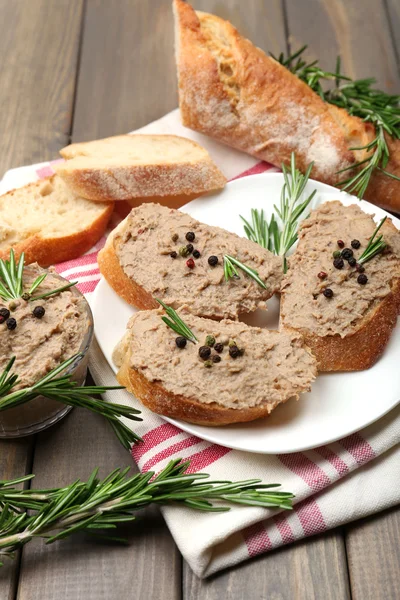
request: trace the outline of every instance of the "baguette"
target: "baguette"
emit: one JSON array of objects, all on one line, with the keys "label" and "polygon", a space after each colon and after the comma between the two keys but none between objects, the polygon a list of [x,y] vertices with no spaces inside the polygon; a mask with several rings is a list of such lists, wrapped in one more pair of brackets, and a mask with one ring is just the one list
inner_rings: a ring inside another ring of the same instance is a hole
[{"label": "baguette", "polygon": [[[289,271],[282,284],[281,305],[281,324],[285,329],[301,333],[317,358],[319,371],[355,371],[369,368],[376,362],[384,350],[396,323],[400,308],[400,234],[391,221],[385,221],[381,231],[388,248],[365,264],[364,281],[359,280],[360,274],[346,260],[334,267],[332,252],[339,249],[338,239],[348,246],[356,259],[362,254],[376,226],[371,216],[363,212],[358,205],[345,206],[337,200],[320,205],[300,226],[298,247],[295,253],[289,260]],[[322,292],[327,288],[333,291],[333,297],[327,299]],[[352,249],[351,240],[358,240],[361,244],[360,249]]]},{"label": "baguette", "polygon": [[18,257],[24,251],[26,264],[36,262],[43,267],[77,258],[92,248],[104,233],[112,213],[114,204],[110,202],[106,203],[95,203],[75,195],[59,177],[55,175],[11,191],[0,197],[0,258],[8,259],[11,247]]},{"label": "baguette", "polygon": [[[99,253],[98,260],[100,271],[116,292],[129,303],[141,309],[148,309],[158,307],[157,298],[176,309],[183,305],[187,305],[193,314],[216,319],[235,318],[241,313],[248,313],[265,306],[265,301],[279,290],[283,275],[281,258],[252,242],[220,228],[203,224],[182,212],[152,204],[144,204],[132,210],[128,216],[108,238],[105,248]],[[223,260],[225,254],[231,255],[258,272],[266,287],[262,287],[241,270],[238,277],[225,282]],[[184,257],[179,254],[189,243],[185,235],[190,232],[194,235],[191,251]],[[210,256],[217,256],[219,263],[212,267],[208,261]]]},{"label": "baguette", "polygon": [[[180,309],[179,314],[197,337],[200,344],[188,342],[184,348],[178,348],[175,342],[176,334],[161,320],[162,310],[137,312],[130,320],[126,334],[114,353],[114,360],[119,368],[117,380],[154,412],[200,425],[215,426],[251,421],[268,415],[278,406],[308,390],[316,375],[316,362],[298,334],[284,333],[251,327],[245,324],[226,320],[219,322],[198,318]],[[219,357],[219,362],[212,362],[208,367],[199,355],[199,349],[207,335],[213,335],[217,343],[225,344],[221,353],[210,348],[210,358]],[[242,352],[237,358],[232,357],[227,344],[233,338]]]},{"label": "baguette", "polygon": [[213,162],[207,152],[198,144],[188,139],[171,135],[149,135],[137,134],[117,136],[90,142],[73,144],[62,149],[60,153],[67,161],[54,166],[57,172],[75,193],[94,201],[115,201],[126,200],[137,205],[146,200],[162,199],[165,204],[180,205],[204,193],[223,188],[226,183],[226,179]]},{"label": "baguette", "polygon": [[[210,14],[195,12],[191,6],[182,0],[174,0],[176,31],[176,57],[179,86],[179,102],[183,124],[279,167],[283,163],[289,165],[291,153],[295,151],[297,164],[302,173],[313,160],[312,178],[334,186],[344,177],[337,172],[367,158],[367,150],[349,150],[364,146],[376,137],[374,126],[348,114],[345,110],[324,102],[309,86],[276,61],[239,34],[230,23]],[[374,203],[392,211],[400,211],[400,182],[375,170],[364,197]],[[390,158],[387,170],[400,178],[400,141],[387,136]],[[357,172],[353,168],[345,174],[347,178]]]}]

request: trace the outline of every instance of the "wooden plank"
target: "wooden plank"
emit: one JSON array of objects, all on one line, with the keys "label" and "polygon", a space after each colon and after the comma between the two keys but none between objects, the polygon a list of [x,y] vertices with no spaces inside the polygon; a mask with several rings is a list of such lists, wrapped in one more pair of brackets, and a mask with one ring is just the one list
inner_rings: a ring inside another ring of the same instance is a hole
[{"label": "wooden plank", "polygon": [[[30,459],[33,449],[34,439],[32,435],[30,438],[25,438],[18,440],[0,440],[0,479],[11,479],[26,474],[30,467]],[[0,568],[0,600],[10,600],[14,599],[17,587],[19,568],[19,556],[17,556],[14,561],[6,563],[4,567]]]},{"label": "wooden plank", "polygon": [[334,69],[337,54],[341,54],[344,73],[352,77],[376,77],[379,87],[397,94],[400,90],[400,83],[388,23],[387,15],[384,9],[384,0],[353,0],[349,2],[345,0],[286,0],[288,29],[290,34],[291,49],[295,50],[306,44],[308,45],[307,56],[313,59],[319,58],[322,66],[328,70]]},{"label": "wooden plank", "polygon": [[[53,600],[58,597],[67,600],[108,600],[112,598],[134,598],[140,600],[165,597],[172,600],[179,598],[180,582],[180,558],[158,511],[151,510],[143,512],[140,522],[124,528],[117,533],[128,539],[130,546],[99,541],[82,534],[48,547],[39,539],[24,547],[17,600]],[[76,409],[58,425],[38,436],[33,468],[37,476],[34,484],[39,487],[57,486],[69,483],[78,478],[87,478],[96,466],[100,466],[100,476],[104,476],[116,467],[134,466],[129,453],[120,445],[111,429],[102,417]]]},{"label": "wooden plank", "polygon": [[310,600],[346,600],[350,598],[343,538],[339,532],[331,532],[323,536],[306,540],[250,561],[213,577],[206,581],[198,579],[188,568],[184,570],[183,590],[185,600],[195,600],[199,597],[203,600],[246,600],[250,598]]},{"label": "wooden plank", "polygon": [[386,0],[386,5],[388,16],[389,25],[394,46],[395,46],[397,59],[398,72],[400,73],[400,4],[398,0]]},{"label": "wooden plank", "polygon": [[69,140],[79,42],[83,0],[60,0],[50,3],[46,0],[1,0],[0,51],[3,58],[0,62],[0,149],[0,174],[9,168],[56,158],[58,150]]},{"label": "wooden plank", "polygon": [[[83,0],[63,0],[50,4],[45,0],[16,0],[12,2],[0,0],[0,9],[2,17],[0,21],[0,53],[3,59],[0,63],[0,177],[6,169],[28,163],[50,159],[67,142],[70,130],[75,78]],[[34,437],[13,441],[0,441],[0,479],[8,479],[22,475],[31,469],[31,459]],[[0,600],[7,600],[15,597],[19,567],[19,557],[0,571]]]},{"label": "wooden plank", "polygon": [[374,600],[380,598],[387,600],[397,600],[399,595],[400,555],[399,547],[400,531],[400,508],[394,508],[388,511],[349,525],[346,534],[346,543],[350,574],[351,591],[353,600]]}]

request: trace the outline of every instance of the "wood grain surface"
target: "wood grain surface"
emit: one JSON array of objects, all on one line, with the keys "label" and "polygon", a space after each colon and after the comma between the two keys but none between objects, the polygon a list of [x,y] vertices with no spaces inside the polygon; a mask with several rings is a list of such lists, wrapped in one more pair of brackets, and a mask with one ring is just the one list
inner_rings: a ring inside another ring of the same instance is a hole
[{"label": "wood grain surface", "polygon": [[[170,0],[51,0],[0,0],[0,48],[4,59],[0,65],[0,162],[1,172],[12,166],[54,158],[59,148],[69,142],[94,139],[135,129],[175,108],[177,101]],[[182,559],[157,509],[144,512],[139,521],[123,531],[131,544],[127,547],[93,540],[84,534],[48,547],[40,539],[26,546],[19,560],[0,571],[0,600],[100,600],[122,599],[249,600],[341,600],[398,599],[400,511],[395,509],[320,536],[303,541],[214,576],[207,581],[199,580]],[[346,73],[356,77],[375,75],[383,88],[399,92],[400,12],[398,0],[250,0],[197,0],[195,7],[229,19],[258,46],[275,54],[308,43],[310,58],[319,57],[324,67],[331,68],[340,52]],[[101,418],[76,409],[62,423],[32,439],[0,443],[0,479],[13,477],[34,469],[37,486],[61,485],[80,477],[86,478],[96,465],[103,473],[133,463]]]}]

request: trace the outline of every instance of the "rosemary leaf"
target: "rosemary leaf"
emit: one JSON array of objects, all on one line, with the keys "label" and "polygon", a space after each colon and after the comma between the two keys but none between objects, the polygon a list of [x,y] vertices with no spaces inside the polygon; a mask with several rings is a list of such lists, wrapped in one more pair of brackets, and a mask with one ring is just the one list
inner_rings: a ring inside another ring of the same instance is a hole
[{"label": "rosemary leaf", "polygon": [[35,537],[45,538],[47,544],[63,539],[79,531],[106,530],[115,528],[117,524],[134,521],[136,511],[154,503],[163,505],[176,504],[200,511],[217,512],[231,510],[225,503],[288,510],[292,508],[293,494],[274,490],[279,484],[263,485],[259,479],[234,482],[208,480],[209,475],[204,473],[186,474],[190,463],[177,459],[172,461],[158,474],[148,472],[129,475],[129,469],[117,469],[102,480],[97,479],[98,468],[94,470],[87,482],[76,481],[64,487],[46,490],[18,489],[14,486],[27,482],[31,475],[8,481],[0,481],[0,566],[5,558],[13,558],[14,553]]},{"label": "rosemary leaf", "polygon": [[236,266],[244,272],[261,286],[262,288],[267,289],[266,285],[259,276],[258,272],[241,262],[236,258],[229,255],[224,255],[224,267],[225,279],[228,280],[231,278],[240,278]]},{"label": "rosemary leaf", "polygon": [[169,327],[174,331],[180,336],[185,337],[189,341],[195,344],[199,341],[197,338],[174,309],[172,307],[168,306],[162,301],[156,298],[156,301],[163,307],[170,319],[164,316],[163,315],[162,319],[166,324]]},{"label": "rosemary leaf", "polygon": [[373,234],[369,240],[368,244],[364,251],[359,258],[358,261],[359,264],[363,264],[370,260],[375,256],[383,251],[387,244],[383,241],[383,237],[381,234],[378,238],[376,237],[382,226],[388,217],[386,215],[380,222],[376,228]]},{"label": "rosemary leaf", "polygon": [[67,290],[78,283],[78,281],[73,281],[59,288],[52,290],[49,291],[38,296],[32,297],[31,296],[30,301],[33,301],[46,298],[62,292]]}]

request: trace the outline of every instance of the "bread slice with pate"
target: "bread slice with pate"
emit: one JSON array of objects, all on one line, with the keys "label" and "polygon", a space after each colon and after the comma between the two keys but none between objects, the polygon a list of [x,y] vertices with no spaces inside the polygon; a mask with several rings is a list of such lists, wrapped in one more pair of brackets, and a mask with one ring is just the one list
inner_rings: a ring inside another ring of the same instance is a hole
[{"label": "bread slice with pate", "polygon": [[194,316],[181,309],[177,312],[199,341],[195,344],[189,341],[181,348],[176,343],[177,334],[162,321],[163,310],[139,311],[129,320],[127,332],[114,352],[113,359],[119,369],[117,380],[139,399],[143,404],[154,412],[200,425],[217,426],[254,420],[268,415],[279,405],[308,391],[316,375],[316,362],[300,334],[266,330],[249,326],[243,323],[225,320],[219,322]]},{"label": "bread slice with pate", "polygon": [[[357,261],[365,249],[378,224],[356,204],[345,206],[340,201],[330,201],[318,206],[300,226],[298,247],[289,261],[289,271],[282,284],[281,305],[281,324],[285,329],[302,334],[318,360],[319,371],[353,371],[366,369],[373,365],[384,350],[396,323],[400,308],[400,233],[389,218],[380,229],[386,248],[359,268]],[[335,259],[333,253],[342,255]]]},{"label": "bread slice with pate", "polygon": [[[175,309],[184,305],[195,315],[217,319],[236,318],[241,313],[250,313],[260,307],[265,309],[265,302],[275,293],[279,291],[283,275],[282,260],[267,250],[252,242],[220,228],[203,224],[183,212],[152,204],[144,204],[134,209],[109,237],[105,247],[98,255],[99,270],[116,292],[129,303],[141,309],[158,308],[156,297]],[[247,274],[239,269],[237,277],[226,280],[224,274],[224,255],[230,255],[257,272],[263,283],[263,287]]]},{"label": "bread slice with pate", "polygon": [[95,141],[71,144],[59,152],[67,161],[54,166],[57,172],[75,193],[94,201],[116,201],[125,200],[138,203],[158,198],[163,204],[174,206],[205,193],[223,188],[226,183],[226,178],[214,163],[205,149],[192,140],[172,135],[133,134],[117,136]]},{"label": "bread slice with pate", "polygon": [[92,248],[104,233],[113,211],[114,202],[96,203],[75,195],[58,176],[53,176],[10,191],[0,197],[0,258],[8,259],[11,247],[18,257],[24,251],[26,264],[36,262],[43,267],[77,258]]}]

